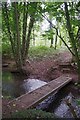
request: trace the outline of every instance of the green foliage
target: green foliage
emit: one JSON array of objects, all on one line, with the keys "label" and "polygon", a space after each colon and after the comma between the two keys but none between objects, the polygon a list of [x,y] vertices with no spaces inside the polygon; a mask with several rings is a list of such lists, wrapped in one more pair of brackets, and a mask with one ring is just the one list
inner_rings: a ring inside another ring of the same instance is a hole
[{"label": "green foliage", "polygon": [[13,77],[11,73],[9,72],[5,72],[3,73],[2,74],[2,80],[8,82],[12,83],[12,77]]},{"label": "green foliage", "polygon": [[55,48],[51,48],[44,46],[37,46],[35,47],[31,47],[29,50],[29,57],[33,59],[40,59],[51,56],[55,54],[55,52],[58,52],[53,49]]},{"label": "green foliage", "polygon": [[[41,120],[45,118],[48,120],[48,119],[53,118],[54,118],[54,120],[55,120],[55,119],[54,115],[51,113],[40,110],[32,109],[28,109],[30,110],[25,110],[17,112],[12,115],[12,119],[13,118],[27,118],[31,120],[36,119],[34,120],[38,119],[42,119]],[[26,120],[27,120],[28,119],[26,119]]]},{"label": "green foliage", "polygon": [[10,49],[11,51],[10,45],[6,43],[7,44],[3,43],[2,46],[2,52],[3,54],[7,53],[7,54],[11,52]]},{"label": "green foliage", "polygon": [[[69,42],[67,42],[68,40],[69,35],[67,34],[66,23],[65,15],[64,4],[63,2],[52,2],[54,3],[46,2],[38,3],[32,2],[34,3],[28,2],[27,1],[26,5],[19,2],[17,2],[16,7],[13,1],[10,6],[8,6],[4,4],[1,5],[3,5],[2,10],[3,31],[7,37],[4,38],[7,40],[3,41],[4,43],[2,44],[3,50],[2,52],[5,53],[10,54],[11,52],[11,47],[10,47],[12,44],[12,50],[14,57],[18,58],[17,62],[23,63],[28,53],[27,54],[28,50],[30,41],[31,40],[29,39],[33,37],[33,33],[31,36],[31,32],[33,28],[34,30],[35,41],[36,41],[37,36],[38,37],[37,41],[41,40],[43,36],[43,38],[46,46],[48,44],[49,47],[48,41],[47,44],[46,44],[46,40],[54,40],[53,42],[53,46],[55,45],[55,41],[56,41],[55,37],[56,33],[54,28],[56,27],[58,31],[58,35],[57,36],[60,34],[68,46],[70,41],[70,46],[72,50],[73,48],[72,43],[69,38]],[[77,8],[78,8],[80,3],[77,6],[77,2],[74,2],[68,3],[68,5],[70,18],[70,22],[72,27],[73,34],[74,32],[74,38],[76,38],[79,23],[78,19],[78,15],[79,16]],[[47,57],[45,56],[53,55],[54,49],[55,48],[50,49],[52,48],[43,47],[39,46],[41,47],[31,48],[30,48],[29,52],[29,56],[32,58],[38,58]],[[44,18],[45,19],[49,22],[49,25],[51,21],[52,22],[54,26],[52,30],[52,25],[50,30],[49,27],[48,26],[47,32],[45,29],[45,32],[40,30],[42,22],[44,22]],[[57,43],[57,46],[59,46],[58,44],[61,43],[59,38],[58,38],[56,43]],[[40,34],[40,36],[38,35],[38,31],[42,33],[42,37]],[[17,16],[15,9],[17,6]],[[12,43],[10,45],[9,43],[9,39]],[[34,22],[37,27],[33,26]],[[10,30],[6,29],[9,27]],[[26,12],[27,14],[27,19],[26,17]],[[25,30],[23,34],[23,32],[24,28]],[[27,24],[25,21],[27,20]],[[11,41],[10,39],[10,35],[11,37]],[[34,44],[38,43],[38,42],[34,42],[36,43]],[[32,17],[34,16],[35,14],[35,17]],[[7,12],[7,17],[6,15]],[[26,25],[26,30],[25,28]],[[44,41],[39,41],[42,42]],[[17,17],[18,15],[18,19]],[[24,34],[25,32],[25,36]],[[7,39],[8,37],[8,41]],[[25,45],[26,43],[26,47]],[[18,49],[19,47],[19,51]],[[35,18],[35,21],[34,19]],[[50,19],[47,19],[48,18]],[[49,42],[50,44],[50,41]],[[47,49],[44,49],[45,48]]]},{"label": "green foliage", "polygon": [[12,57],[12,52],[10,43],[6,38],[5,41],[2,42],[2,55],[5,56],[7,55],[8,57]]},{"label": "green foliage", "polygon": [[42,34],[43,37],[47,37],[49,41],[50,40],[53,39],[53,35],[55,34],[53,30],[54,29],[50,29],[46,31],[44,32],[46,33]]},{"label": "green foliage", "polygon": [[80,99],[77,99],[77,102],[79,106],[80,104]]}]

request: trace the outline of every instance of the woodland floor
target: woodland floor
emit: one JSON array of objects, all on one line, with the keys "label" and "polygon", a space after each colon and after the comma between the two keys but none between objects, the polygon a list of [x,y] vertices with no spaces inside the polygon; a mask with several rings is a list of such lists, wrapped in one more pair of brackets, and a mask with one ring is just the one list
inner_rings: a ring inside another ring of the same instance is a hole
[{"label": "woodland floor", "polygon": [[[34,78],[42,80],[48,82],[64,74],[68,74],[73,78],[73,82],[77,82],[77,78],[78,79],[76,67],[72,64],[71,63],[71,58],[72,58],[71,54],[67,51],[65,52],[61,52],[57,54],[53,55],[55,56],[45,58],[45,56],[43,59],[37,60],[31,60],[27,61],[25,66],[23,67],[25,68],[29,78]],[[9,102],[9,99],[4,99],[3,97],[2,103],[2,107],[3,117],[8,117],[7,103]],[[15,64],[13,63],[15,62],[8,60],[4,61],[3,59],[4,64],[5,63],[9,63],[9,65]],[[76,95],[76,91],[74,91],[75,93]],[[5,68],[8,69],[10,68]],[[71,90],[73,90],[72,88]]]}]

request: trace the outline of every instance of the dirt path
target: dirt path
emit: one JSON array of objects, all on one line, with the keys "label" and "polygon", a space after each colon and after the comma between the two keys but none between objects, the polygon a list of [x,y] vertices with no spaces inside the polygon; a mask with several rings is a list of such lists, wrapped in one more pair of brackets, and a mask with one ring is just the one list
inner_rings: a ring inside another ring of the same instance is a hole
[{"label": "dirt path", "polygon": [[71,61],[72,57],[70,53],[71,52],[65,51],[67,52],[63,52],[53,56],[55,57],[53,58],[43,58],[42,60],[38,61],[31,61],[32,72],[31,73],[29,77],[30,78],[35,78],[49,82],[50,81],[62,75],[63,74],[71,74],[71,77],[72,75],[75,81],[75,76],[77,80],[77,78],[76,74],[77,74],[75,69],[74,66],[71,65]]}]

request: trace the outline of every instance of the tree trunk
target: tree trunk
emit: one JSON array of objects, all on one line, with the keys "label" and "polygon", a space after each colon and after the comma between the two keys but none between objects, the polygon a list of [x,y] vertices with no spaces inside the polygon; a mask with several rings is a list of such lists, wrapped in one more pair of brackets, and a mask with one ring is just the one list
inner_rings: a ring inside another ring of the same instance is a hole
[{"label": "tree trunk", "polygon": [[[80,53],[80,26],[79,26],[76,39],[77,39],[78,47],[78,52]],[[80,54],[79,54],[79,55],[80,55]]]},{"label": "tree trunk", "polygon": [[58,30],[56,30],[55,39],[55,51],[57,47],[57,40]]},{"label": "tree trunk", "polygon": [[12,50],[13,56],[15,60],[15,61],[17,65],[17,61],[15,49],[14,50],[15,44],[15,39],[13,40],[14,37],[13,36],[11,30],[10,22],[9,17],[9,13],[8,15],[9,11],[7,7],[7,2],[6,2],[2,4],[2,14],[5,21],[5,24],[7,28],[9,40],[10,40]]},{"label": "tree trunk", "polygon": [[26,46],[26,50],[25,57],[28,55],[28,51],[30,42],[31,30],[32,32],[33,25],[35,20],[33,16],[31,16],[29,26],[27,38]]},{"label": "tree trunk", "polygon": [[33,25],[35,21],[35,15],[37,6],[37,2],[34,2],[35,9],[33,13],[31,14],[30,19],[28,31],[27,37],[26,46],[25,58],[25,60],[28,54],[29,46],[30,42],[31,30],[32,32]]},{"label": "tree trunk", "polygon": [[50,21],[51,21],[50,25],[50,29],[51,33],[50,32],[51,43],[50,48],[53,47],[53,39],[52,28],[52,17],[50,15]]},{"label": "tree trunk", "polygon": [[19,71],[22,71],[22,65],[21,52],[21,42],[19,28],[19,22],[18,9],[18,3],[16,2],[14,3],[15,11],[15,16],[16,28],[17,40],[16,38],[17,42],[17,52],[16,50],[17,54],[16,52],[17,56],[17,67]]},{"label": "tree trunk", "polygon": [[53,46],[53,38],[51,38],[51,43],[50,48],[54,47]]},{"label": "tree trunk", "polygon": [[11,44],[13,55],[14,57],[15,55],[14,48],[14,44],[12,38],[13,40],[10,28],[9,19],[7,6],[7,2],[5,2],[4,5],[4,7],[2,7],[2,12],[5,20],[6,20],[5,24],[6,23],[7,28],[9,36],[9,37]]},{"label": "tree trunk", "polygon": [[33,46],[35,46],[35,38],[34,31],[34,27],[33,29]]},{"label": "tree trunk", "polygon": [[24,3],[24,7],[23,18],[23,30],[22,43],[22,55],[23,65],[25,62],[25,54],[26,50],[25,52],[26,48],[26,36],[27,28],[27,24],[28,12],[28,2],[27,5],[25,1]]},{"label": "tree trunk", "polygon": [[77,63],[78,71],[78,83],[80,83],[80,64],[79,57],[76,45],[77,41],[74,39],[74,35],[73,34],[71,25],[70,20],[68,9],[67,3],[65,1],[64,5],[65,3],[65,12],[66,18],[67,28],[70,39],[73,51],[75,55],[75,59]]}]

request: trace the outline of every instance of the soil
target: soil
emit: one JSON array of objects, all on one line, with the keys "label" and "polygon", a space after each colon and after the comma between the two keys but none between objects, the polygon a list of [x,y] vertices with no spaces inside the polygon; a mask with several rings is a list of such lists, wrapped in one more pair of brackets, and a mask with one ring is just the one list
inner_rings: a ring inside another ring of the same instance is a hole
[{"label": "soil", "polygon": [[[29,78],[34,78],[42,80],[48,82],[64,74],[68,74],[73,78],[73,82],[77,82],[78,78],[76,67],[75,68],[74,64],[71,63],[72,56],[71,55],[67,50],[66,52],[62,52],[57,54],[52,57],[43,58],[42,60],[26,60],[26,65],[25,63],[24,69],[25,69],[27,74]],[[7,103],[11,100],[4,98],[2,100],[2,109],[3,119],[5,116],[5,118],[9,117],[10,113],[7,108]],[[15,64],[13,60],[9,61],[11,60],[5,59],[5,62],[3,59],[3,64],[6,63],[4,64],[8,66],[5,66],[5,68],[11,71],[11,70],[15,70],[15,67],[12,67],[16,65]],[[76,93],[75,89],[73,89],[75,93]]]}]

